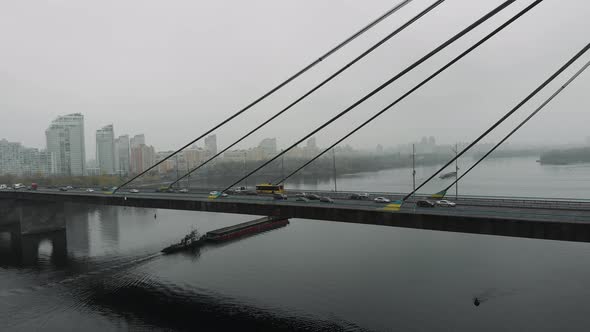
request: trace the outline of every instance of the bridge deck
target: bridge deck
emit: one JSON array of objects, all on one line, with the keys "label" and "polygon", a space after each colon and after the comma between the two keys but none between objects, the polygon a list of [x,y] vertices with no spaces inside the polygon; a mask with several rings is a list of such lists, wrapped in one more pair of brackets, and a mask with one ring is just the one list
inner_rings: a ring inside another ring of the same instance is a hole
[{"label": "bridge deck", "polygon": [[323,203],[318,201],[300,202],[292,198],[276,201],[267,196],[230,196],[223,198],[209,199],[207,193],[180,194],[176,193],[118,193],[114,195],[102,193],[88,193],[80,191],[64,192],[45,190],[35,192],[23,191],[0,191],[0,199],[49,200],[67,201],[80,203],[158,208],[244,214],[264,216],[280,216],[292,218],[310,219],[435,230],[559,240],[590,242],[590,205],[586,202],[536,200],[532,202],[523,200],[468,198],[458,200],[458,205],[454,208],[420,208],[411,202],[405,203],[399,211],[384,210],[385,205],[367,201],[359,201],[344,199],[336,199],[334,203]]}]

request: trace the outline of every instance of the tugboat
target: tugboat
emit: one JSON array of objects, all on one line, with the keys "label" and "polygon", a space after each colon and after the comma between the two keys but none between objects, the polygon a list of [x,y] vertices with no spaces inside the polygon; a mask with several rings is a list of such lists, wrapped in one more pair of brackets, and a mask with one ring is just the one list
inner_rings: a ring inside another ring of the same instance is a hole
[{"label": "tugboat", "polygon": [[197,247],[201,245],[205,242],[205,236],[201,236],[197,230],[193,230],[188,234],[178,243],[169,246],[161,250],[164,254],[168,254],[188,249]]}]

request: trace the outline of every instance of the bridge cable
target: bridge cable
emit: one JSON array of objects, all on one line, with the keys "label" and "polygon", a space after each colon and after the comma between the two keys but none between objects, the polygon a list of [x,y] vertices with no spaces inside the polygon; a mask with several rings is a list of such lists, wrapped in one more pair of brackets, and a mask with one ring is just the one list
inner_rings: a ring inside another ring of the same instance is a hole
[{"label": "bridge cable", "polygon": [[375,89],[329,120],[296,142],[286,149],[282,151],[274,157],[264,163],[223,190],[222,193],[230,189],[283,155],[304,141],[332,123],[353,109],[357,106],[371,97],[410,71],[422,63],[448,46],[461,37],[486,21],[514,2],[516,0],[508,0],[503,3],[449,39],[427,54]]},{"label": "bridge cable", "polygon": [[439,0],[412,18],[397,29],[385,37],[347,64],[310,90],[283,109],[271,117],[266,120],[246,134],[213,156],[174,181],[168,186],[171,187],[177,183],[199,169],[207,164],[257,131],[267,124],[275,119],[290,109],[304,99],[316,91],[353,65],[369,54],[390,39],[402,31],[423,16],[444,2],[446,0]]},{"label": "bridge cable", "polygon": [[530,94],[511,110],[489,128],[474,141],[471,143],[453,158],[416,188],[402,199],[404,201],[410,197],[417,191],[457,159],[476,144],[494,129],[502,123],[528,101],[532,98],[566,69],[588,50],[590,47],[590,43],[589,43],[565,64],[561,67]]},{"label": "bridge cable", "polygon": [[248,110],[274,93],[321,62],[329,57],[348,44],[403,7],[414,0],[404,0],[395,6],[343,41],[311,63],[270,90],[240,110],[224,120],[198,137],[158,162],[151,166],[146,170],[135,176],[131,179],[125,182],[113,191],[113,195],[121,188],[147,173],[164,162],[193,144],[208,135]]},{"label": "bridge cable", "polygon": [[579,70],[566,82],[558,89],[546,100],[533,112],[499,142],[459,177],[452,183],[441,192],[445,192],[447,191],[467,174],[488,156],[494,151],[517,131],[532,118],[558,95],[571,83],[583,72],[590,66],[590,61],[589,61]]},{"label": "bridge cable", "polygon": [[482,39],[465,51],[448,63],[410,90],[397,99],[344,136],[298,168],[293,171],[276,183],[277,185],[282,183],[294,175],[326,153],[368,124],[377,118],[411,94],[420,88],[428,82],[450,67],[462,58],[474,50],[489,39],[512,23],[534,7],[544,0],[538,0],[527,7],[490,33]]}]

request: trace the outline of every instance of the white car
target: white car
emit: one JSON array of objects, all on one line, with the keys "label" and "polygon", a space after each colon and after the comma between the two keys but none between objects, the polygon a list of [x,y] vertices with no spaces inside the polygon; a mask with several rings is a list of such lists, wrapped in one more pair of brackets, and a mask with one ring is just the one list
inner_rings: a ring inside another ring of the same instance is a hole
[{"label": "white car", "polygon": [[0,190],[4,190],[8,189],[7,185],[5,184],[0,184]]},{"label": "white car", "polygon": [[445,200],[440,200],[436,201],[436,203],[437,206],[446,207],[455,207],[456,205],[456,203],[451,201]]},{"label": "white car", "polygon": [[137,189],[132,189],[128,191],[131,193],[139,193],[139,190]]},{"label": "white car", "polygon": [[212,196],[219,197],[217,196],[226,197],[229,196],[224,192],[225,193],[221,193],[218,191],[213,191],[209,193],[209,196]]},{"label": "white car", "polygon": [[389,203],[390,201],[390,200],[384,197],[376,197],[374,200],[374,202],[379,203]]},{"label": "white car", "polygon": [[86,192],[94,192],[94,189],[92,188],[88,188],[87,187]]},{"label": "white car", "polygon": [[179,192],[182,193],[187,193],[190,191],[186,188],[182,188],[184,189],[180,189]]}]

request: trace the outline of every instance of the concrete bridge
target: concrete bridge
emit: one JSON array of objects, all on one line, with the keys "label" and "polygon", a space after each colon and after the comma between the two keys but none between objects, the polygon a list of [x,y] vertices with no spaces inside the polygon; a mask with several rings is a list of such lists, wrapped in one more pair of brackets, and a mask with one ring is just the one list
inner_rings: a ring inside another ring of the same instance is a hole
[{"label": "concrete bridge", "polygon": [[[285,200],[275,200],[269,196],[261,196],[231,195],[223,198],[210,199],[207,192],[175,193],[135,193],[121,192],[114,194],[96,192],[41,190],[39,191],[0,191],[0,201],[6,209],[7,202],[25,202],[42,207],[47,204],[62,204],[66,202],[89,204],[127,206],[256,215],[283,216],[290,218],[309,219],[352,223],[468,233],[570,241],[590,242],[590,202],[569,200],[517,199],[484,197],[459,197],[456,208],[420,208],[412,201],[407,202],[398,210],[392,210],[371,200],[358,201],[343,198],[341,193],[321,193],[335,197],[334,203],[326,203],[317,201],[301,202],[292,197]],[[44,214],[41,207],[36,216],[27,217],[23,212],[16,213],[24,224],[30,223],[28,219],[42,220]],[[396,198],[396,194],[390,194],[390,198]]]}]

